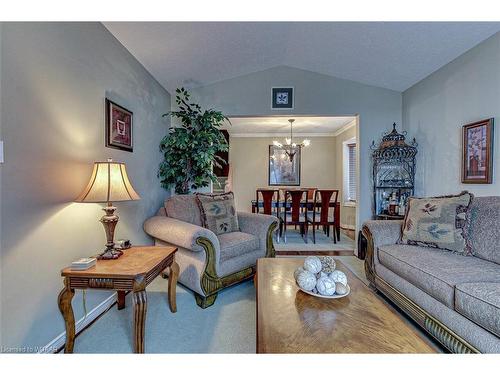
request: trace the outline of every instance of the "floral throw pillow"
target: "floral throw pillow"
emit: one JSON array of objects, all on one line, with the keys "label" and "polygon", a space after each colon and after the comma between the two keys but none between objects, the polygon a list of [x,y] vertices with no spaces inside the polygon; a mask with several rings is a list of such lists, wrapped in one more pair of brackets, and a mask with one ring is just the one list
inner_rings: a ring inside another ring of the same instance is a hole
[{"label": "floral throw pillow", "polygon": [[239,231],[239,225],[234,200],[234,194],[230,191],[229,193],[219,194],[196,194],[197,200],[200,208],[203,226],[212,231],[217,235],[225,233]]},{"label": "floral throw pillow", "polygon": [[401,240],[401,243],[406,244],[438,248],[448,250],[465,255],[470,255],[472,251],[466,228],[467,218],[466,216],[473,198],[472,194],[465,191],[460,194],[455,196],[434,197],[428,198],[409,198],[408,203],[408,207],[403,224]]}]

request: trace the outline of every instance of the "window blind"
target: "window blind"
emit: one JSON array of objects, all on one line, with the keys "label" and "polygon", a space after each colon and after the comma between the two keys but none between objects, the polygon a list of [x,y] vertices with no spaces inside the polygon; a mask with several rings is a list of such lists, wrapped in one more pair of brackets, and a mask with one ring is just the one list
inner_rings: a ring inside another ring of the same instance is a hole
[{"label": "window blind", "polygon": [[356,200],[356,196],[357,188],[356,184],[357,180],[356,165],[356,144],[348,144],[348,200],[355,202]]}]

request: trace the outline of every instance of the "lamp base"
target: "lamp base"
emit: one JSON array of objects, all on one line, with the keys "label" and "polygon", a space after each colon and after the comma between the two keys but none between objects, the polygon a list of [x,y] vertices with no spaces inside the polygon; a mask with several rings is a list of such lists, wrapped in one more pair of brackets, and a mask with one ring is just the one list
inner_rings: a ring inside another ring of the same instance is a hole
[{"label": "lamp base", "polygon": [[107,249],[97,257],[97,259],[102,260],[110,260],[119,258],[124,253],[120,250],[116,249]]},{"label": "lamp base", "polygon": [[115,248],[114,237],[114,231],[119,219],[119,217],[114,213],[116,209],[109,201],[106,207],[102,208],[106,213],[100,220],[104,227],[107,241],[106,248],[103,253],[99,255],[97,259],[104,260],[109,260],[116,259],[121,256],[123,252]]}]

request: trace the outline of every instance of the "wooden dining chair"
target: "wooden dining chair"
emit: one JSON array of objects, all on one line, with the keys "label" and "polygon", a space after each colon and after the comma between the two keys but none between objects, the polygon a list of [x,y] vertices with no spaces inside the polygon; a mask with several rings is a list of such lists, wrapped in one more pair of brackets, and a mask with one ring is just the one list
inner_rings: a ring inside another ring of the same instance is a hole
[{"label": "wooden dining chair", "polygon": [[[307,189],[294,189],[292,190],[286,190],[284,204],[285,208],[281,215],[284,227],[284,241],[286,244],[287,238],[287,226],[290,225],[299,226],[301,235],[307,244],[308,225],[307,216],[308,204]],[[301,211],[301,206],[304,207],[304,212]]]},{"label": "wooden dining chair", "polygon": [[[279,190],[275,189],[266,189],[262,188],[260,189],[256,189],[256,213],[262,213],[268,215],[276,216],[279,220],[279,229],[276,233],[277,239],[279,243],[282,232],[282,219],[280,216],[280,194]],[[260,212],[260,202],[262,202],[262,212]]]},{"label": "wooden dining chair", "polygon": [[314,192],[314,198],[312,208],[312,218],[306,214],[308,223],[312,223],[313,243],[316,244],[315,234],[316,230],[320,225],[323,226],[328,237],[330,237],[330,226],[332,226],[332,230],[334,243],[337,243],[337,234],[336,227],[341,224],[335,221],[335,210],[337,209],[337,205],[339,190],[319,189]]}]

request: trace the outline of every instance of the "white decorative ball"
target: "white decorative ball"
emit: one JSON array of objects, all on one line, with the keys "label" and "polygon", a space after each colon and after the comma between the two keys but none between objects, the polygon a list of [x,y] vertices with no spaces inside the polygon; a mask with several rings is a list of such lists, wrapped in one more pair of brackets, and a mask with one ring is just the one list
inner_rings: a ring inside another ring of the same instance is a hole
[{"label": "white decorative ball", "polygon": [[336,289],[336,287],[335,283],[331,278],[327,277],[321,277],[321,278],[317,280],[316,287],[319,293],[323,295],[330,296],[334,294]]},{"label": "white decorative ball", "polygon": [[339,282],[336,282],[335,285],[336,290],[334,291],[339,295],[343,295],[347,293],[347,286]]},{"label": "white decorative ball", "polygon": [[294,272],[294,278],[296,281],[298,276],[301,272],[305,271],[303,267],[301,267],[297,268]]},{"label": "white decorative ball", "polygon": [[335,271],[331,273],[329,277],[335,282],[342,283],[343,285],[347,285],[347,277],[342,271],[336,270]]},{"label": "white decorative ball", "polygon": [[296,281],[300,288],[301,288],[308,291],[312,290],[316,285],[316,278],[314,274],[306,270],[303,270],[305,271],[299,273],[297,277]]},{"label": "white decorative ball", "polygon": [[321,262],[319,258],[315,256],[310,256],[306,258],[304,262],[304,269],[314,274],[321,272],[322,266]]},{"label": "white decorative ball", "polygon": [[328,277],[328,274],[322,271],[316,274],[316,278],[318,279],[322,277]]}]

